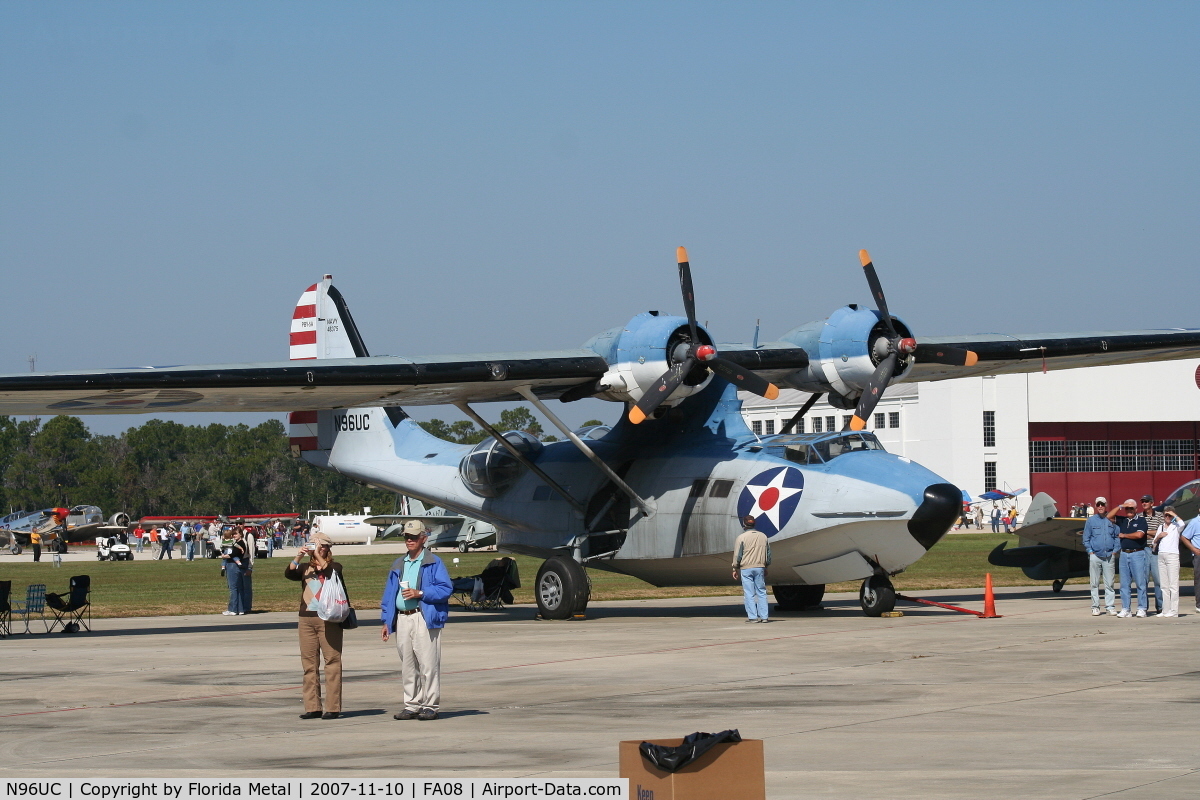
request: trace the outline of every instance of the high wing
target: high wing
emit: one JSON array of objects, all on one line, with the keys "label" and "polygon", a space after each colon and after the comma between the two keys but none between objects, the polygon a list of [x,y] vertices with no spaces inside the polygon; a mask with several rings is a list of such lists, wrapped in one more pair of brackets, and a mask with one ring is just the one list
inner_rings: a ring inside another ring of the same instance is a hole
[{"label": "high wing", "polygon": [[413,520],[439,525],[451,525],[465,522],[468,518],[463,516],[455,515],[376,515],[368,517],[364,520],[365,525],[386,526],[406,521]]},{"label": "high wing", "polygon": [[154,367],[70,373],[55,373],[0,376],[0,413],[12,415],[135,413],[145,411],[237,411],[278,412],[341,408],[522,400],[513,388],[530,384],[539,396],[554,398],[570,387],[600,378],[608,369],[605,360],[590,350],[574,350],[503,354],[488,354],[421,358],[377,357],[195,366]]},{"label": "high wing", "polygon": [[1018,335],[987,334],[953,337],[916,337],[917,344],[949,346],[974,351],[979,361],[970,367],[917,362],[898,382],[937,380],[975,376],[1035,372],[1044,369],[1063,369],[1191,358],[1200,355],[1200,329],[1167,329],[1165,330],[1065,333]]},{"label": "high wing", "polygon": [[[0,375],[0,415],[139,413],[148,411],[275,412],[382,406],[423,405],[523,400],[515,388],[529,385],[540,398],[556,398],[573,387],[596,382],[610,370],[610,363],[590,349],[401,358],[393,356],[234,364],[132,368],[66,373]],[[1044,366],[1057,369],[1189,358],[1200,355],[1200,329],[1176,329],[1156,331],[1097,332],[1011,336],[990,335],[920,338],[919,343],[961,347],[978,353],[978,364],[968,367],[916,362],[898,381],[904,382],[1039,371]],[[790,371],[807,367],[811,358],[803,348],[776,341],[753,349],[734,344],[721,351],[726,359],[773,380],[783,380]]]}]

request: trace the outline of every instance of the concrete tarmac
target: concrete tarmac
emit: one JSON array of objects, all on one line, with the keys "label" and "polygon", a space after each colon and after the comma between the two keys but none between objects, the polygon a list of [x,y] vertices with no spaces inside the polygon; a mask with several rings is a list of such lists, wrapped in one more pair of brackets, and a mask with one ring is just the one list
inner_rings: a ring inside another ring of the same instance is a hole
[{"label": "concrete tarmac", "polygon": [[[737,597],[593,603],[586,622],[537,622],[532,606],[487,613],[454,612],[444,636],[442,719],[432,722],[394,722],[400,703],[397,653],[363,611],[364,626],[346,635],[344,716],[337,721],[302,721],[294,614],[287,613],[96,620],[93,633],[16,636],[0,641],[0,720],[3,742],[2,778],[101,777],[314,777],[344,779],[361,776],[616,777],[618,741],[738,728],[746,738],[764,738],[769,798],[823,798],[1191,798],[1200,786],[1200,620],[1188,587],[1181,619],[1091,617],[1087,590],[1069,586],[1062,594],[1031,587],[998,590],[999,619],[985,620],[903,603],[904,618],[867,619],[851,594],[827,597],[825,611],[776,617],[770,625],[746,624]],[[981,591],[946,591],[922,595],[980,609]]]}]

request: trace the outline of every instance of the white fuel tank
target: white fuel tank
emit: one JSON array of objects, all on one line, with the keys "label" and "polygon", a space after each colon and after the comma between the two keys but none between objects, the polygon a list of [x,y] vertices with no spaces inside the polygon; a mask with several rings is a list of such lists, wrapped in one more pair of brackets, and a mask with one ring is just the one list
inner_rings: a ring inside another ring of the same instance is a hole
[{"label": "white fuel tank", "polygon": [[311,523],[311,533],[321,532],[329,536],[334,543],[358,543],[371,544],[378,534],[378,527],[364,523],[367,517],[363,515],[349,515],[341,516],[314,516]]}]

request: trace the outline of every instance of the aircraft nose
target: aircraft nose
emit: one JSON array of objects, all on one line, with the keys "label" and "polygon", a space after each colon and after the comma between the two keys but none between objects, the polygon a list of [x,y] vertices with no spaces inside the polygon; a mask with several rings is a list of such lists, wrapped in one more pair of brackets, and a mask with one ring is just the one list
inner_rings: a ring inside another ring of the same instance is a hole
[{"label": "aircraft nose", "polygon": [[927,486],[924,492],[924,498],[907,524],[912,536],[928,550],[946,534],[961,513],[962,503],[962,491],[957,487],[948,483],[940,483]]}]

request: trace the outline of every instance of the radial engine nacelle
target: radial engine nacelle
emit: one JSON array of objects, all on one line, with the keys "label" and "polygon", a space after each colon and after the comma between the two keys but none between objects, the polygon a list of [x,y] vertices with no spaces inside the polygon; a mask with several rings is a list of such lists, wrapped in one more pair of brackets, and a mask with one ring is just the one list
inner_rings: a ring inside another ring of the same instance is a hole
[{"label": "radial engine nacelle", "polygon": [[[637,403],[667,370],[683,363],[692,344],[688,321],[685,317],[661,315],[655,310],[637,315],[626,324],[601,333],[585,343],[584,347],[593,350],[606,360],[610,366],[609,370],[594,386],[598,398],[622,402]],[[704,389],[712,379],[712,373],[701,367],[691,371],[665,401],[663,405],[671,405]],[[712,344],[712,338],[702,326],[696,326],[701,344]]]},{"label": "radial engine nacelle", "polygon": [[[827,392],[832,405],[848,409],[855,408],[854,400],[864,391],[877,367],[893,350],[888,331],[879,312],[850,305],[838,309],[826,319],[804,324],[785,334],[780,340],[802,348],[809,354],[810,363],[806,368],[792,372],[784,380],[789,386],[813,393]],[[892,317],[892,323],[900,337],[911,338],[909,328],[898,318]],[[904,356],[899,361],[894,377],[899,378],[907,371],[913,360]]]}]

